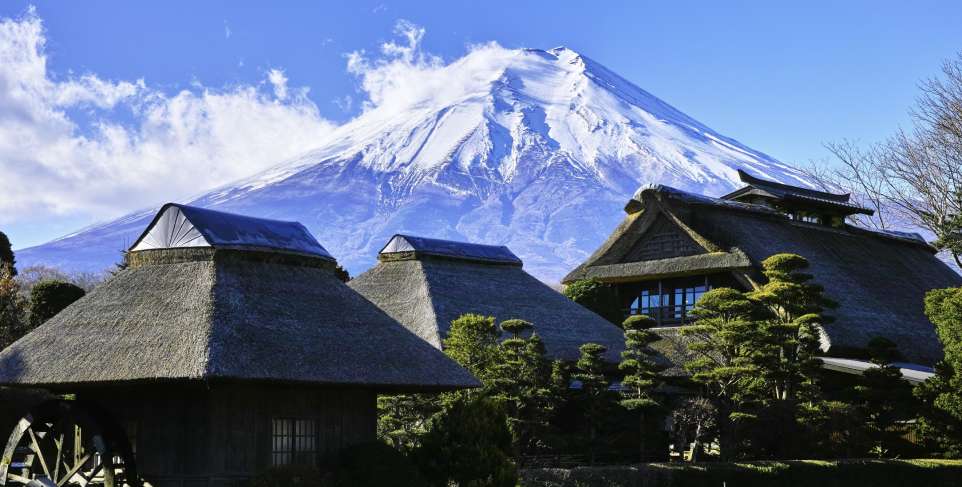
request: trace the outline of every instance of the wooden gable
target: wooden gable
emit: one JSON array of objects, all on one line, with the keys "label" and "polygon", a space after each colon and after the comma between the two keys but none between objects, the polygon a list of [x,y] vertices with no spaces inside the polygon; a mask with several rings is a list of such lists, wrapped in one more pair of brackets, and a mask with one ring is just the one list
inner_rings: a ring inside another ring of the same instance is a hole
[{"label": "wooden gable", "polygon": [[663,214],[659,214],[647,229],[623,256],[620,262],[635,262],[688,256],[706,253],[705,248],[700,245],[689,235]]}]

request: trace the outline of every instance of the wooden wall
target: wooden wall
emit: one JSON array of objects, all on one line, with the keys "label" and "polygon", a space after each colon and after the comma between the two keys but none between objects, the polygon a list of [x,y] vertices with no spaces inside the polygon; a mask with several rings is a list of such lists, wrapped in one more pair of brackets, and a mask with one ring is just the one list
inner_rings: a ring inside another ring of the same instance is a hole
[{"label": "wooden wall", "polygon": [[[319,456],[333,454],[343,447],[376,439],[376,396],[373,391],[353,389],[331,389],[222,384],[205,387],[168,386],[141,387],[134,391],[125,390],[122,396],[112,393],[117,400],[100,403],[113,412],[132,438],[141,476],[155,487],[230,487],[270,466],[272,418],[314,419],[318,423],[317,444]],[[104,390],[101,399],[110,394]],[[96,399],[92,393],[86,399]]]}]

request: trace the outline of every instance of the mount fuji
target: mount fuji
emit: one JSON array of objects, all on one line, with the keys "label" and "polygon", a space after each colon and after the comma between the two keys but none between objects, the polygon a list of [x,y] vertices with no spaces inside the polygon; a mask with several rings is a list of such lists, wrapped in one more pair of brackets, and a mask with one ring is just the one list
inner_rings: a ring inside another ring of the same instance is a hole
[{"label": "mount fuji", "polygon": [[[777,182],[810,186],[802,172],[712,130],[592,60],[569,49],[508,49],[491,46],[477,49],[454,63],[438,67],[432,77],[406,98],[384,99],[318,142],[315,149],[261,173],[203,194],[186,203],[224,211],[302,222],[353,275],[373,265],[378,251],[395,232],[508,246],[525,261],[526,270],[552,284],[580,262],[602,242],[622,218],[621,207],[640,185],[658,183],[697,193],[718,195],[739,187],[737,168]],[[20,265],[43,263],[74,270],[100,271],[120,260],[120,251],[131,244],[157,210],[150,209],[90,227],[42,245],[17,251]]]}]

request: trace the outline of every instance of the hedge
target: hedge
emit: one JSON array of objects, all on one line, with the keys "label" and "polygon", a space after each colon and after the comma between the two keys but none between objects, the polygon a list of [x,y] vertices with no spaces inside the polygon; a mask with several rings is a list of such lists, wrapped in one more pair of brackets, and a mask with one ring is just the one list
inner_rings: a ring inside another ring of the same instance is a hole
[{"label": "hedge", "polygon": [[766,462],[681,464],[683,463],[656,463],[631,466],[581,467],[570,469],[530,469],[522,472],[522,484],[526,487],[702,487],[706,486],[731,487],[904,487],[945,487],[962,485],[962,460],[882,460],[863,459],[859,460],[824,461],[809,460]]}]

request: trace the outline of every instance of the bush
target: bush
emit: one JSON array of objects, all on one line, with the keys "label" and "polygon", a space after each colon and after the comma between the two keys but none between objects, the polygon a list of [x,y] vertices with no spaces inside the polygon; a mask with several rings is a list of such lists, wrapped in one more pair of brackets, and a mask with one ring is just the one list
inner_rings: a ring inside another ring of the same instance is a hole
[{"label": "bush", "polygon": [[30,293],[29,316],[30,327],[35,328],[54,316],[65,308],[85,295],[85,290],[75,285],[64,281],[51,280],[41,282],[32,288]]},{"label": "bush", "polygon": [[290,487],[328,487],[332,485],[330,481],[315,467],[290,465],[279,467],[272,467],[262,472],[246,483],[246,487],[277,487],[281,486]]},{"label": "bush", "polygon": [[638,487],[645,485],[656,485],[660,487],[694,487],[727,485],[733,487],[809,487],[815,485],[822,487],[940,487],[958,486],[962,477],[962,461],[939,460],[857,460],[833,462],[808,460],[802,461],[727,463],[671,464],[644,464],[640,466],[597,467],[591,468],[527,470],[524,474],[523,485],[530,487],[541,486],[562,487],[587,486]]},{"label": "bush", "polygon": [[490,399],[481,398],[470,400],[459,400],[434,419],[432,427],[423,438],[421,445],[414,453],[415,462],[432,486],[446,487],[452,484],[462,487],[514,487],[517,483],[517,470],[511,459],[512,438],[507,426],[505,414]]},{"label": "bush", "polygon": [[566,297],[605,318],[616,325],[621,326],[624,318],[622,311],[615,297],[615,293],[611,286],[596,279],[582,279],[565,286],[563,293]]},{"label": "bush", "polygon": [[408,458],[404,455],[386,444],[379,442],[370,442],[347,448],[340,453],[337,470],[335,474],[337,487],[421,487],[427,485],[422,475]]}]

